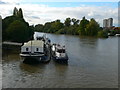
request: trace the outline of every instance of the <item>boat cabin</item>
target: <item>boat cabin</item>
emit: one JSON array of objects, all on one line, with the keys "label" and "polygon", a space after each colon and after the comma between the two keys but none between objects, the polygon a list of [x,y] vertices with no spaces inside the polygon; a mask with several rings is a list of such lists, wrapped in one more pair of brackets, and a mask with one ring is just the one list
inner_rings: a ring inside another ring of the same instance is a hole
[{"label": "boat cabin", "polygon": [[57,45],[56,46],[56,52],[61,53],[65,53],[65,46],[61,47],[63,46]]},{"label": "boat cabin", "polygon": [[44,52],[44,42],[41,40],[34,40],[30,41],[26,43],[24,43],[24,44],[21,48],[21,53],[24,54],[30,54],[28,53],[36,54],[34,53],[38,54],[36,53],[41,54],[39,53],[43,54]]}]

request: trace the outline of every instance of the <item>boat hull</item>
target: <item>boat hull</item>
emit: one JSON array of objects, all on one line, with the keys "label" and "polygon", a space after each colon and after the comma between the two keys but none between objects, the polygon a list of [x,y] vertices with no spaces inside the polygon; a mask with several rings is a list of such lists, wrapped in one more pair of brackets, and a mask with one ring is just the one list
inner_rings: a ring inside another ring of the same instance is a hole
[{"label": "boat hull", "polygon": [[52,55],[52,59],[56,62],[65,64],[63,63],[66,63],[67,65],[68,61],[68,56],[67,55],[64,57],[57,57],[54,55]]},{"label": "boat hull", "polygon": [[50,61],[50,56],[46,56],[36,55],[30,55],[20,54],[20,55],[22,59],[23,63],[42,63],[40,62],[45,63],[46,63]]},{"label": "boat hull", "polygon": [[61,58],[57,59],[59,58],[54,58],[53,60],[58,63],[67,64],[68,63],[68,59],[66,58]]}]

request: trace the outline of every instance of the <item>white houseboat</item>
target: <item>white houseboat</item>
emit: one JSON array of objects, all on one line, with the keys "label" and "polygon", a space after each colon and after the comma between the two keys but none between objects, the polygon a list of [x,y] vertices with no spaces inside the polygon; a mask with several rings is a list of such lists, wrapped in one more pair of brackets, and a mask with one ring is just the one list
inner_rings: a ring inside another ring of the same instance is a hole
[{"label": "white houseboat", "polygon": [[46,45],[44,41],[40,40],[32,40],[26,43],[23,43],[25,44],[21,47],[21,51],[20,56],[25,60],[29,60],[29,62],[32,58],[32,60],[36,60],[42,62],[46,62],[50,60],[50,51],[48,50],[50,50],[48,45]]}]

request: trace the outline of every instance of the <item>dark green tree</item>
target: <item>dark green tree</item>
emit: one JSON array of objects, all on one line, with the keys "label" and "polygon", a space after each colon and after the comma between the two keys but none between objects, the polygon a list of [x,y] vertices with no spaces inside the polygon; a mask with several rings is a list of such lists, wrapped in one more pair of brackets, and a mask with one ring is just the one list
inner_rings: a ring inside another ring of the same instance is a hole
[{"label": "dark green tree", "polygon": [[28,31],[28,37],[29,39],[27,40],[33,40],[34,39],[33,34],[34,36],[34,32],[35,30],[34,25],[30,25],[32,26],[29,26]]},{"label": "dark green tree", "polygon": [[43,32],[44,30],[43,31],[44,27],[42,24],[37,24],[36,26],[35,24],[35,29],[34,27],[35,31],[39,32]]},{"label": "dark green tree", "polygon": [[10,41],[20,42],[24,42],[28,40],[30,37],[29,32],[29,28],[25,23],[18,20],[15,21],[9,25],[9,26],[6,31]]},{"label": "dark green tree", "polygon": [[71,24],[71,19],[70,18],[66,18],[65,23],[64,21],[65,27],[69,27]]},{"label": "dark green tree", "polygon": [[74,18],[72,18],[73,25],[78,25],[79,22],[80,21]]},{"label": "dark green tree", "polygon": [[18,9],[15,7],[13,11],[13,16],[18,16]]},{"label": "dark green tree", "polygon": [[51,32],[54,33],[63,28],[64,26],[64,24],[59,21],[61,20],[57,20],[51,23]]},{"label": "dark green tree", "polygon": [[108,38],[108,33],[106,31],[100,30],[99,32],[98,30],[98,35],[97,36],[101,38]]},{"label": "dark green tree", "polygon": [[45,23],[43,32],[45,32],[49,33],[51,29],[51,24],[52,23],[49,22]]},{"label": "dark green tree", "polygon": [[23,18],[20,18],[16,16],[9,16],[5,18],[2,20],[2,39],[3,41],[8,39],[6,32],[6,30],[10,24],[16,20],[18,20],[25,23],[28,27],[30,25],[26,22],[25,21]]},{"label": "dark green tree", "polygon": [[23,13],[21,8],[20,8],[18,13],[18,17],[23,18]]},{"label": "dark green tree", "polygon": [[99,29],[100,31],[100,26],[99,25],[95,20],[95,19],[92,18],[86,28],[86,35],[89,36],[97,36]]},{"label": "dark green tree", "polygon": [[83,17],[80,23],[79,28],[79,34],[82,35],[86,35],[86,27],[89,23],[89,21],[84,17]]}]

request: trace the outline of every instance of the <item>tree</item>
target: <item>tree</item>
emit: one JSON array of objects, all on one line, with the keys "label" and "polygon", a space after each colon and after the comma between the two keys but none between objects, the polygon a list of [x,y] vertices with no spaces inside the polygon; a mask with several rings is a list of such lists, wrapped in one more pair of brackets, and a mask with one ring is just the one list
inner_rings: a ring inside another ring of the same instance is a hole
[{"label": "tree", "polygon": [[79,34],[82,35],[86,35],[86,27],[89,23],[90,22],[86,19],[84,18],[86,17],[83,17],[80,23],[79,28]]},{"label": "tree", "polygon": [[99,25],[95,20],[95,19],[92,18],[86,28],[86,35],[91,36],[97,36],[99,29],[100,31],[100,26]]},{"label": "tree", "polygon": [[29,23],[24,20],[23,15],[21,7],[18,12],[18,9],[15,7],[13,11],[13,15],[11,16],[9,16],[3,19],[2,22],[2,31],[3,29],[2,33],[3,37],[2,35],[2,40],[8,40],[12,41],[21,42],[27,41],[33,38],[34,30],[34,26],[29,26]]},{"label": "tree", "polygon": [[52,31],[51,29],[52,33],[54,33],[63,28],[64,27],[63,23],[60,22],[60,20],[57,20],[51,23],[51,27]]},{"label": "tree", "polygon": [[52,23],[49,22],[45,23],[43,32],[48,32],[49,33],[51,29],[51,24]]},{"label": "tree", "polygon": [[101,31],[98,31],[98,35],[97,36],[101,38],[108,38],[108,34],[107,31],[103,30],[99,30]]},{"label": "tree", "polygon": [[80,20],[78,20],[74,18],[72,19],[73,25],[78,25],[79,21]]},{"label": "tree", "polygon": [[71,19],[70,18],[66,18],[65,22],[64,23],[66,27],[69,27],[71,24]]},{"label": "tree", "polygon": [[25,23],[28,27],[30,25],[26,22],[25,21],[23,18],[20,18],[16,16],[9,16],[5,18],[2,20],[2,40],[7,40],[8,38],[6,32],[7,27],[8,28],[10,24],[14,22],[16,20],[18,20]]},{"label": "tree", "polygon": [[10,24],[6,31],[10,41],[20,42],[24,42],[28,40],[30,38],[29,35],[29,29],[27,25],[25,23],[18,20],[14,21],[14,22]]},{"label": "tree", "polygon": [[13,15],[16,16],[18,15],[18,9],[15,7],[13,11]]},{"label": "tree", "polygon": [[28,39],[29,37],[28,41],[29,39],[32,40],[35,38],[33,37],[34,33],[34,25],[30,25],[32,26],[29,26],[28,31]]},{"label": "tree", "polygon": [[18,17],[23,18],[23,13],[21,8],[20,8],[18,13]]},{"label": "tree", "polygon": [[43,31],[44,27],[42,24],[37,24],[39,25],[35,25],[35,29],[34,27],[35,31],[39,32],[43,32],[44,30]]}]

